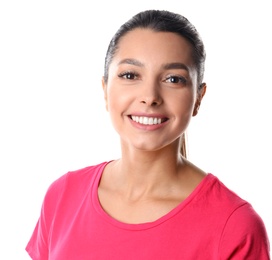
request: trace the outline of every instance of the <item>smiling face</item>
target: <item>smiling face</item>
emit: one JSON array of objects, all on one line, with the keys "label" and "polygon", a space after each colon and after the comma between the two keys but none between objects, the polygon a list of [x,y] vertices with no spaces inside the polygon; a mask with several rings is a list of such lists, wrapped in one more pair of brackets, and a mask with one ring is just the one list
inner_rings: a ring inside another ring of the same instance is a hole
[{"label": "smiling face", "polygon": [[161,149],[172,144],[178,144],[180,136],[186,129],[192,116],[197,97],[197,73],[192,58],[192,49],[190,43],[180,36],[174,33],[164,32],[155,32],[149,29],[134,29],[121,38],[117,50],[109,67],[109,75],[107,83],[103,82],[107,110],[109,111],[113,125],[120,136],[123,147],[132,147],[138,149],[152,151]]}]

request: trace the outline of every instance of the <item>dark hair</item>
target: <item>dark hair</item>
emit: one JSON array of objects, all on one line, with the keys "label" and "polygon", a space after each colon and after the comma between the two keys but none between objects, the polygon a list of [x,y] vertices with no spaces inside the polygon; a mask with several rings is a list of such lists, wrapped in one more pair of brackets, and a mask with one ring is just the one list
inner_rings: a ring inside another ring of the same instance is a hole
[{"label": "dark hair", "polygon": [[[139,13],[135,15],[129,20],[120,27],[111,40],[106,54],[104,68],[104,80],[107,84],[108,76],[109,66],[115,54],[118,49],[118,44],[121,38],[129,32],[137,28],[145,28],[150,29],[157,32],[170,32],[175,33],[186,39],[190,42],[193,49],[192,56],[197,72],[197,78],[198,90],[201,89],[204,74],[206,53],[203,42],[199,34],[196,29],[187,18],[179,14],[168,11],[162,10],[147,10]],[[186,151],[185,136],[185,132],[182,137],[182,141],[181,150],[182,155],[186,157],[187,153]]]}]

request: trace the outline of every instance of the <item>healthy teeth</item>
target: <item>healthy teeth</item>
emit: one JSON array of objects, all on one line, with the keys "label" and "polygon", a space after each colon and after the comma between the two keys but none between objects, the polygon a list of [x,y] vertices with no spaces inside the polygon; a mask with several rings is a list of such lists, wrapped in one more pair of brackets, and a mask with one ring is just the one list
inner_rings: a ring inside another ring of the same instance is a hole
[{"label": "healthy teeth", "polygon": [[160,124],[162,120],[160,119],[162,118],[147,117],[135,116],[131,116],[132,120],[138,123],[140,123],[146,125],[151,125]]}]

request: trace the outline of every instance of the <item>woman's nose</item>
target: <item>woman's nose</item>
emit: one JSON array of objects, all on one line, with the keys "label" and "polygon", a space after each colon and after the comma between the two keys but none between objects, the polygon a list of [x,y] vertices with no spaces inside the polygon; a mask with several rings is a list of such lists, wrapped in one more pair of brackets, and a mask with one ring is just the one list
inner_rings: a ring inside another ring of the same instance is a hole
[{"label": "woman's nose", "polygon": [[151,83],[153,84],[150,84],[143,86],[142,92],[140,97],[140,102],[149,106],[157,106],[161,104],[162,103],[162,99],[158,84]]}]

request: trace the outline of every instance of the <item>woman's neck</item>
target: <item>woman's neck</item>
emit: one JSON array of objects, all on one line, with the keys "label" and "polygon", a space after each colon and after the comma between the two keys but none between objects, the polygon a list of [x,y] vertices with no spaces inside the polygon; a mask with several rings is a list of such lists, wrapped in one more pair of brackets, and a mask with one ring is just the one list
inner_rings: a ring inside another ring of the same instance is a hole
[{"label": "woman's neck", "polygon": [[171,185],[178,182],[184,166],[184,159],[180,156],[173,152],[157,151],[152,152],[140,151],[127,152],[127,151],[122,154],[122,158],[114,162],[111,167],[111,174],[114,174],[113,178],[116,182],[116,187],[122,187],[124,194],[130,197],[139,197],[158,192],[165,188],[168,190]]}]

